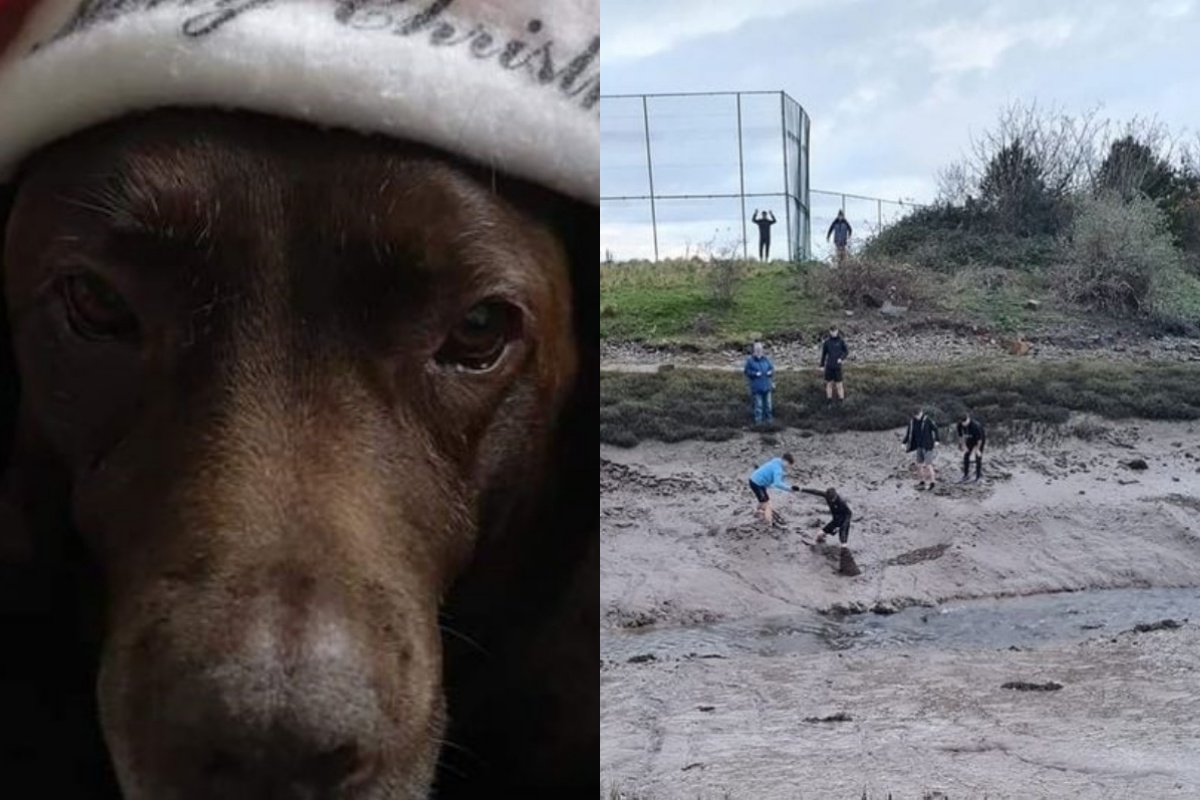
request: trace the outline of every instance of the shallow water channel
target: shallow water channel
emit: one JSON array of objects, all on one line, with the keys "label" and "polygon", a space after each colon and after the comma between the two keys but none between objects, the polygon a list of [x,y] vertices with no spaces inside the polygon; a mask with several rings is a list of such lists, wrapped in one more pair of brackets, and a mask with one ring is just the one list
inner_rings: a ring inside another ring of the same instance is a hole
[{"label": "shallow water channel", "polygon": [[771,656],[869,648],[932,646],[944,650],[1027,648],[1077,641],[1116,633],[1168,619],[1187,624],[1200,624],[1200,588],[1095,590],[1014,598],[955,601],[935,607],[911,607],[890,615],[867,613],[842,616],[813,613],[677,627],[649,627],[629,630],[602,630],[600,636],[601,658],[606,661],[624,661],[652,656],[661,660],[686,657],[727,657],[746,654]]}]

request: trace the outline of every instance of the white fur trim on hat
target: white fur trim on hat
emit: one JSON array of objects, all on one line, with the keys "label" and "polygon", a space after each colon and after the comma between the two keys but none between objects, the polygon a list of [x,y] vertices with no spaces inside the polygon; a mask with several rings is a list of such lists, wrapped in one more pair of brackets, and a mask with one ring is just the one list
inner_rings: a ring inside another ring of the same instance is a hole
[{"label": "white fur trim on hat", "polygon": [[0,180],[6,180],[24,157],[54,140],[127,113],[166,106],[210,106],[249,110],[424,142],[588,202],[599,203],[599,0],[40,0],[0,57]]}]

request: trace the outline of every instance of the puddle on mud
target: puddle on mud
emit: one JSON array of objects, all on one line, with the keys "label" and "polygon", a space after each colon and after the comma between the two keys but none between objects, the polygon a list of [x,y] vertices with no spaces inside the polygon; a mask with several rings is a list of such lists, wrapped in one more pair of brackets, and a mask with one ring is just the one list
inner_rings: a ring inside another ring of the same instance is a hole
[{"label": "puddle on mud", "polygon": [[1111,635],[1163,619],[1200,621],[1200,588],[1100,590],[1004,599],[987,599],[950,602],[938,607],[912,607],[887,616],[870,613],[831,618],[815,613],[681,627],[649,627],[632,630],[602,630],[600,636],[601,658],[606,661],[625,661],[642,655],[667,660],[691,656],[728,657],[744,654],[772,656],[882,647],[918,648],[931,645],[943,650],[1031,648]]}]

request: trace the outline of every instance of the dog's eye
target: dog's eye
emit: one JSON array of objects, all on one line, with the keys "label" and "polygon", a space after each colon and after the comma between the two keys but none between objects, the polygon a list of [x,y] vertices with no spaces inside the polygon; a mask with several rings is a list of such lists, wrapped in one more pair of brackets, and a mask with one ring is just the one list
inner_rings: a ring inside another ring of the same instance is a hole
[{"label": "dog's eye", "polygon": [[78,274],[66,278],[62,284],[62,293],[71,327],[79,336],[90,339],[108,339],[127,338],[138,330],[137,318],[114,287],[98,277],[90,274]]},{"label": "dog's eye", "polygon": [[440,364],[475,371],[484,371],[495,365],[503,354],[509,342],[516,336],[519,322],[519,312],[513,306],[497,301],[489,301],[474,305],[449,334],[434,359]]}]

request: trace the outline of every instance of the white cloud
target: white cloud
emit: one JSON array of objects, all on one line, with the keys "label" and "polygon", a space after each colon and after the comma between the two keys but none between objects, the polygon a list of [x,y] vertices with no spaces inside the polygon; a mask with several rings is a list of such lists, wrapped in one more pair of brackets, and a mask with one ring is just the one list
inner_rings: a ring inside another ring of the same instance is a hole
[{"label": "white cloud", "polygon": [[1176,19],[1188,16],[1193,9],[1194,4],[1193,0],[1159,0],[1150,5],[1149,10],[1153,15],[1169,19]]},{"label": "white cloud", "polygon": [[883,80],[873,83],[866,83],[858,86],[841,100],[834,109],[836,114],[855,115],[865,114],[875,109],[895,88],[894,82],[889,80]]},{"label": "white cloud", "polygon": [[[734,3],[723,0],[636,0],[636,2],[605,2],[602,14],[602,56],[605,66],[646,58],[670,50],[696,38],[733,31],[751,21],[775,19],[823,5],[819,0],[744,0]],[[798,41],[803,35],[803,27],[798,25],[794,33]]]},{"label": "white cloud", "polygon": [[931,71],[936,75],[961,73],[977,70],[988,71],[996,67],[1006,52],[1019,44],[1030,43],[1043,49],[1050,49],[1065,43],[1071,36],[1077,25],[1073,19],[1060,16],[1013,25],[990,24],[982,20],[967,23],[952,21],[933,29],[916,34],[915,40],[925,48],[932,60]]}]

